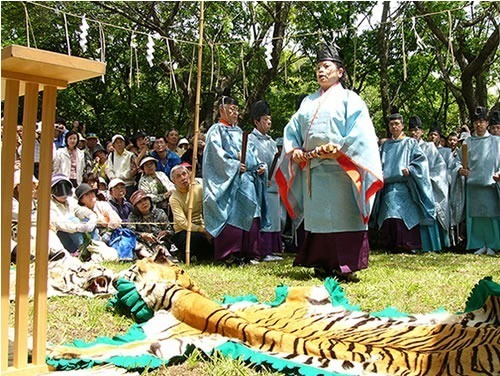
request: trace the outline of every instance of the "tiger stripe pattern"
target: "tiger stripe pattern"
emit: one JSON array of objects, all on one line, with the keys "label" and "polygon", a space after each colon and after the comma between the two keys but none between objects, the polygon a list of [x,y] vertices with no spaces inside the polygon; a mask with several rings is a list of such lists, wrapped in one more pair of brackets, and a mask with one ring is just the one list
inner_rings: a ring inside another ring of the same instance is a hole
[{"label": "tiger stripe pattern", "polygon": [[[314,366],[320,369],[346,374],[419,375],[498,375],[500,360],[500,335],[499,318],[500,296],[490,296],[482,308],[463,314],[435,313],[394,318],[373,316],[366,312],[349,310],[341,306],[332,305],[328,290],[323,286],[290,288],[285,302],[275,307],[259,303],[242,302],[226,305],[221,305],[198,293],[175,283],[161,283],[146,281],[138,287],[150,297],[148,305],[162,311],[142,327],[148,339],[137,346],[148,347],[148,352],[163,358],[176,348],[180,351],[190,344],[210,349],[223,339],[241,342],[252,349],[295,362]],[[59,348],[53,356],[89,356],[90,352],[103,350],[77,349],[82,352],[75,355],[75,349]]]}]

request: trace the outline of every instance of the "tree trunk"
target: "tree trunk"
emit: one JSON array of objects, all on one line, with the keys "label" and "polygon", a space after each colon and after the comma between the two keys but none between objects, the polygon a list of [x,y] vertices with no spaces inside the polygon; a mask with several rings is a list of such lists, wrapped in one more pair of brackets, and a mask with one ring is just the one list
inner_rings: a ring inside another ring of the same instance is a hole
[{"label": "tree trunk", "polygon": [[[462,120],[466,122],[471,119],[475,109],[478,105],[487,106],[487,82],[484,78],[490,68],[491,60],[495,57],[500,40],[499,35],[499,28],[494,17],[498,17],[498,5],[492,3],[489,10],[485,11],[484,18],[490,17],[494,27],[493,31],[475,54],[470,53],[465,38],[458,36],[454,36],[451,42],[447,35],[447,31],[442,30],[434,20],[431,15],[425,15],[430,13],[424,2],[414,1],[414,4],[418,12],[422,15],[430,30],[435,37],[437,44],[441,46],[441,49],[437,48],[435,52],[439,55],[441,51],[448,51],[450,45],[455,60],[461,72],[460,79],[461,83],[461,87],[453,84],[449,76],[449,68],[442,63],[443,59],[440,62],[440,67],[446,83],[457,100],[460,107]],[[457,29],[470,28],[480,21],[459,23]],[[465,108],[468,113],[464,113]]]}]

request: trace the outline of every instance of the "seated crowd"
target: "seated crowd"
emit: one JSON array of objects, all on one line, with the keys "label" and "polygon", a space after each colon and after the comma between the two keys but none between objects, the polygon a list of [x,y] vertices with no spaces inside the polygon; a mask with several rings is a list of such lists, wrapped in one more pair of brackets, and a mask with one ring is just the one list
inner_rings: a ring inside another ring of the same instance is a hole
[{"label": "seated crowd", "polygon": [[[51,244],[50,249],[61,247],[78,257],[92,239],[110,244],[116,229],[125,228],[132,230],[136,239],[133,258],[149,257],[160,251],[174,262],[185,259],[188,200],[187,196],[190,182],[190,163],[181,161],[181,156],[188,150],[189,142],[184,138],[179,141],[178,132],[173,128],[164,135],[149,137],[143,132],[136,133],[129,141],[123,135],[115,134],[108,143],[103,146],[95,134],[91,133],[84,135],[74,130],[66,131],[60,123],[55,126],[56,139],[61,139],[59,131],[65,134],[56,146],[53,162],[51,213],[51,229],[60,240],[55,246]],[[193,216],[191,254],[194,259],[212,259],[212,239],[204,227],[202,212],[203,189],[198,178],[195,187],[195,198]],[[179,176],[177,184],[174,174]],[[203,136],[199,145],[203,145]]]}]

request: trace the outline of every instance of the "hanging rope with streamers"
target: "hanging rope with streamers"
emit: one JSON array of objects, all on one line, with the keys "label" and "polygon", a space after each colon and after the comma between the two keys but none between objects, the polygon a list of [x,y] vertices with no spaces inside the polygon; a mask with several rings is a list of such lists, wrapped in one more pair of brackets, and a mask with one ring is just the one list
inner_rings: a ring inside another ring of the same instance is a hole
[{"label": "hanging rope with streamers", "polygon": [[427,48],[427,47],[423,40],[419,35],[416,29],[416,21],[415,17],[412,17],[412,29],[414,33],[417,45],[421,50],[425,51]]},{"label": "hanging rope with streamers", "polygon": [[25,14],[25,18],[27,42],[27,46],[29,49],[30,45],[30,33],[33,40],[33,42],[35,46],[36,49],[37,47],[36,40],[31,22],[27,7],[26,6],[24,2],[22,2],[24,8]]},{"label": "hanging rope with streamers", "polygon": [[[348,30],[356,30],[358,26],[353,26],[351,27],[346,27],[336,30],[319,30],[311,32],[293,34],[288,36],[291,38],[299,38],[316,35],[320,36],[329,32],[344,32]],[[440,14],[463,10],[464,6],[463,5],[456,8],[434,12],[427,13],[422,15],[415,16],[413,17],[418,18]],[[101,22],[103,25],[131,32],[133,31],[133,29],[97,20],[87,19],[88,22]],[[195,41],[184,40],[176,38],[172,38],[164,36],[160,36],[161,39],[174,41],[178,43],[192,44],[196,45],[199,43]],[[28,4],[45,8],[56,12],[60,12],[62,11],[49,6],[42,2],[25,1]],[[249,42],[245,40],[235,40],[231,41],[226,41],[212,44],[216,45],[244,44]],[[404,19],[393,20],[378,24],[378,25],[391,24],[398,22],[408,22],[411,18],[402,18]],[[73,14],[69,12],[62,12],[64,13],[70,16],[81,18],[81,15]],[[136,31],[137,34],[148,35],[149,32]],[[254,41],[256,42],[262,42],[264,38]],[[281,39],[285,37],[271,38],[274,39]]]},{"label": "hanging rope with streamers", "polygon": [[197,47],[193,46],[192,56],[191,61],[189,73],[188,78],[188,85],[187,83],[188,92],[191,93],[191,86],[192,74],[194,63],[196,48]]},{"label": "hanging rope with streamers", "polygon": [[81,29],[80,35],[80,39],[79,43],[81,47],[83,52],[86,52],[87,48],[87,39],[89,26],[86,20],[86,15],[84,14],[82,18],[82,22],[80,26],[80,31]]},{"label": "hanging rope with streamers", "polygon": [[[100,61],[104,63],[106,62],[106,50],[105,35],[103,27],[101,23],[99,23],[99,27],[100,45]],[[104,75],[105,74],[101,75],[101,80],[104,84],[105,82],[105,77]]]},{"label": "hanging rope with streamers", "polygon": [[24,3],[22,3],[24,8],[25,14],[25,24],[26,32],[27,46],[29,49],[31,45],[30,42],[29,27],[28,16],[28,12],[27,8]]},{"label": "hanging rope with streamers", "polygon": [[169,60],[170,78],[170,84],[172,87],[172,83],[175,91],[176,93],[177,91],[176,79],[175,76],[173,62],[170,49],[169,43],[168,39],[166,42],[168,55]]},{"label": "hanging rope with streamers", "polygon": [[71,49],[69,37],[67,21],[67,18],[65,13],[63,13],[64,24],[65,30],[66,42],[68,55],[71,56]]},{"label": "hanging rope with streamers", "polygon": [[210,84],[209,89],[210,93],[212,91],[214,74],[214,47],[213,43],[210,42],[209,47],[210,47],[211,55],[211,67]]},{"label": "hanging rope with streamers", "polygon": [[449,10],[448,13],[449,30],[448,37],[448,47],[446,64],[448,67],[448,62],[451,55],[451,60],[453,66],[454,64],[454,60],[453,41],[453,36],[452,32],[453,27],[452,20],[451,12]]},{"label": "hanging rope with streamers", "polygon": [[153,67],[154,51],[155,51],[154,46],[155,44],[151,35],[152,34],[148,34],[148,41],[146,45],[147,48],[146,53],[146,59],[150,67]]},{"label": "hanging rope with streamers", "polygon": [[248,89],[246,83],[246,74],[245,67],[244,54],[243,45],[241,45],[240,54],[241,61],[242,67],[242,83],[243,101],[247,102],[246,101],[246,99],[248,95]]},{"label": "hanging rope with streamers", "polygon": [[401,23],[402,42],[403,68],[403,80],[406,81],[407,79],[407,70],[406,55],[405,40],[404,23]]}]

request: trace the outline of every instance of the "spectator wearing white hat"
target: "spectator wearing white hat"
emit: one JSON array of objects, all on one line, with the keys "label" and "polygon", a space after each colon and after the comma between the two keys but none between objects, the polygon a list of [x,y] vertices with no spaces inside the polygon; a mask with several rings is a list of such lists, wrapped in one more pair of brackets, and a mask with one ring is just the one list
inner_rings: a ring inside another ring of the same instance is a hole
[{"label": "spectator wearing white hat", "polygon": [[109,201],[112,207],[118,214],[123,221],[127,220],[129,215],[132,210],[132,205],[126,198],[126,186],[124,181],[118,178],[113,178],[110,182],[108,186],[110,196]]},{"label": "spectator wearing white hat", "polygon": [[168,176],[163,171],[156,171],[158,160],[149,156],[142,159],[140,163],[140,167],[144,171],[139,181],[138,188],[143,190],[150,197],[152,201],[157,207],[162,209],[169,213],[169,206],[168,201],[171,194],[175,189],[175,185],[170,180]]},{"label": "spectator wearing white hat", "polygon": [[117,134],[112,137],[111,141],[114,148],[113,152],[109,153],[108,158],[108,169],[105,171],[109,179],[119,178],[123,181],[126,187],[126,197],[129,198],[136,188],[135,176],[137,172],[137,167],[135,161],[135,155],[126,149],[126,142],[124,136]]},{"label": "spectator wearing white hat", "polygon": [[176,151],[179,156],[182,157],[183,154],[185,153],[189,146],[189,141],[185,138],[181,138],[178,143],[177,151]]}]

